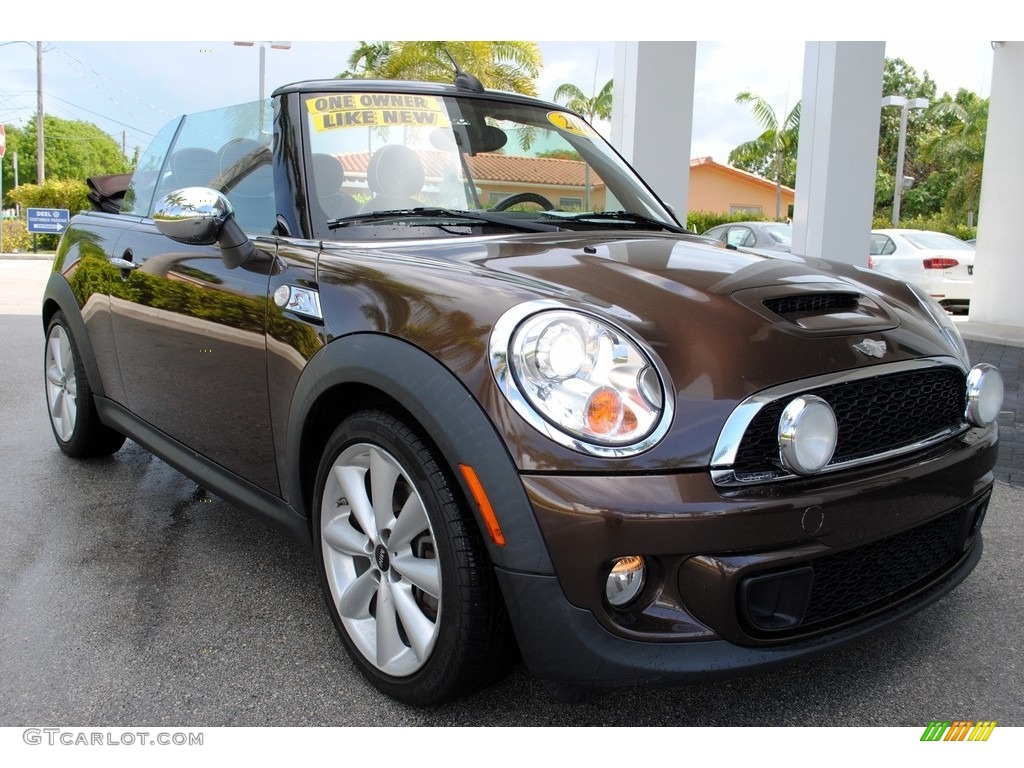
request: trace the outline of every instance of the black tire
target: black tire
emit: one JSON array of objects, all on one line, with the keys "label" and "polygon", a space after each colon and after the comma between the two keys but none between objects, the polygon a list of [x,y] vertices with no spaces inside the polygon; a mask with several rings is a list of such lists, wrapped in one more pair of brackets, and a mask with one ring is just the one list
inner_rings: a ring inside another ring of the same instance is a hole
[{"label": "black tire", "polygon": [[313,518],[316,564],[331,616],[352,659],[365,677],[385,694],[410,705],[433,704],[467,695],[506,673],[515,656],[515,645],[499,589],[479,531],[443,461],[408,423],[390,413],[365,410],[349,417],[335,430],[325,449],[317,474]]},{"label": "black tire", "polygon": [[48,323],[44,351],[44,384],[51,427],[58,446],[67,455],[78,458],[108,455],[118,451],[125,441],[125,436],[101,423],[77,344],[64,314],[58,310]]}]

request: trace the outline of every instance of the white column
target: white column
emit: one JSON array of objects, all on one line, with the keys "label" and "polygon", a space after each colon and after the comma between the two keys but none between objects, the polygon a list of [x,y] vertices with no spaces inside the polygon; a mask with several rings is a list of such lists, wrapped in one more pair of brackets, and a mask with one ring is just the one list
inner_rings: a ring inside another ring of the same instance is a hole
[{"label": "white column", "polygon": [[688,207],[689,173],[696,53],[696,42],[633,42],[616,42],[611,130],[612,142],[665,203],[671,206],[681,223],[685,224]]},{"label": "white column", "polygon": [[805,50],[792,251],[796,254],[867,266],[872,216],[880,120],[884,42],[807,42]]},{"label": "white column", "polygon": [[972,331],[980,322],[1024,329],[1024,303],[1021,299],[1024,282],[1024,259],[1021,255],[1020,222],[1024,201],[1024,72],[1024,42],[996,42],[994,46],[993,65],[979,215],[978,238],[969,325]]}]

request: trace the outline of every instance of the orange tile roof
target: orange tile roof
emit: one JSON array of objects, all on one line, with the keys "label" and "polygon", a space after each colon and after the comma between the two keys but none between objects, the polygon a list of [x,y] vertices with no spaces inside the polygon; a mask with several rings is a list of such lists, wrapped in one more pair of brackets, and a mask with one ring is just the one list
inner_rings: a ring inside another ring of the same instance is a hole
[{"label": "orange tile roof", "polygon": [[[734,167],[715,162],[711,156],[691,158],[690,164],[691,172],[696,168],[703,167],[735,176],[747,181],[756,183],[760,185],[770,187],[773,191],[776,185],[774,181]],[[795,194],[795,190],[782,184],[782,189],[791,193]]]},{"label": "orange tile roof", "polygon": [[[581,187],[585,185],[585,164],[581,161],[550,158],[535,158],[488,153],[481,153],[467,158],[470,170],[474,178],[481,181],[526,183],[558,186]],[[417,152],[423,164],[427,177],[439,178],[443,176],[445,168],[450,161],[450,155],[440,151]],[[368,152],[337,155],[348,177],[366,175],[370,156]],[[603,182],[592,168],[590,174],[590,187],[595,188],[603,187]]]}]

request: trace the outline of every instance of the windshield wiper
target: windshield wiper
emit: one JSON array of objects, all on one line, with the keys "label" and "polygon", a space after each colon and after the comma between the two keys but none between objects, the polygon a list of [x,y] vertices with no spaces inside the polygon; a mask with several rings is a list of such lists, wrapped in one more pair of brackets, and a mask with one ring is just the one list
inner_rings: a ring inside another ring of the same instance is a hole
[{"label": "windshield wiper", "polygon": [[562,221],[588,221],[592,220],[621,222],[634,225],[642,225],[685,234],[689,234],[685,229],[677,225],[659,220],[640,214],[628,211],[603,211],[599,212],[586,212],[577,214],[567,215],[554,212],[546,212],[542,215],[551,218],[556,218]]},{"label": "windshield wiper", "polygon": [[[416,207],[414,208],[374,211],[338,218],[328,222],[328,229],[334,229],[362,223],[386,220],[417,218],[436,218],[448,220],[477,221],[529,232],[553,232],[561,229],[556,225],[531,221],[517,220],[481,211],[456,210],[439,207]],[[428,222],[415,222],[419,224],[431,224]]]}]

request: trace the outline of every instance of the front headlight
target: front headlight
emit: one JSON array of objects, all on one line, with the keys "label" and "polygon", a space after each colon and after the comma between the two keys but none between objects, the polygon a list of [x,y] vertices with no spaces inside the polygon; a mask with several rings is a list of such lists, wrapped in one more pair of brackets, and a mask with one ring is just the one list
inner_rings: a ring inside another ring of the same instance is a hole
[{"label": "front headlight", "polygon": [[647,449],[663,436],[670,422],[671,406],[663,379],[651,355],[624,330],[601,318],[547,302],[533,302],[510,309],[496,324],[491,338],[491,365],[497,382],[513,407],[533,426],[556,441],[575,450],[601,456],[629,456]]}]

